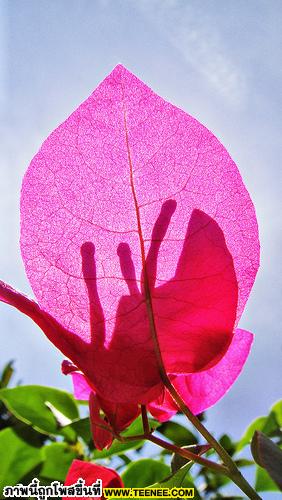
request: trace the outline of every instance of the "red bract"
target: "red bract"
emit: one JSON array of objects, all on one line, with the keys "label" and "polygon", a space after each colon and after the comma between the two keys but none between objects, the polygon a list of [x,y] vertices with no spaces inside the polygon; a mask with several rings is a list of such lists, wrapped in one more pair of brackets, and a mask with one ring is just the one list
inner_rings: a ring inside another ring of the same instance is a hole
[{"label": "red bract", "polygon": [[95,393],[83,374],[78,372],[76,367],[65,360],[62,364],[62,372],[65,374],[71,374],[74,388],[74,394],[77,399],[89,401],[90,418],[92,435],[95,447],[100,450],[107,448],[111,445],[115,434],[119,434],[123,430],[127,428],[133,420],[137,417],[140,412],[139,406],[135,403],[113,403],[104,399]]},{"label": "red bract", "polygon": [[[80,478],[84,480],[86,486],[90,486],[95,483],[97,479],[101,479],[102,481],[103,488],[116,488],[123,487],[122,481],[120,477],[114,470],[98,465],[89,462],[85,462],[80,460],[74,460],[71,465],[66,478],[65,482],[65,486],[69,486],[76,483]],[[78,496],[80,497],[63,497],[63,500],[77,500],[85,497]],[[88,499],[94,498],[97,500],[102,497],[88,497]]]},{"label": "red bract", "polygon": [[[21,248],[27,274],[40,306],[2,285],[2,298],[33,318],[51,340],[75,365],[84,375],[94,394],[105,401],[120,405],[158,403],[166,397],[160,372],[163,368],[189,403],[188,387],[193,377],[199,376],[197,384],[203,385],[204,374],[212,372],[215,386],[222,385],[222,391],[209,391],[214,395],[209,399],[205,396],[195,409],[211,404],[222,395],[237,376],[247,356],[250,340],[249,334],[239,333],[229,348],[241,353],[234,367],[230,361],[228,376],[217,367],[225,353],[227,360],[232,360],[228,347],[250,291],[258,268],[259,249],[256,219],[252,203],[235,165],[224,148],[208,130],[187,114],[163,100],[120,64],[72,115],[48,137],[31,163],[23,181],[21,204]],[[222,384],[218,377],[226,378]]]},{"label": "red bract", "polygon": [[[186,375],[179,375],[170,377],[174,385],[192,412],[195,414],[201,413],[214,404],[227,392],[240,373],[248,355],[253,341],[253,335],[249,332],[237,328],[234,335],[230,346],[223,358],[213,367],[205,371]],[[149,403],[148,408],[153,416],[162,422],[168,420],[178,411],[178,407],[166,389],[159,398]],[[92,390],[83,374],[71,372],[74,389],[74,393],[77,399],[82,400],[89,400]],[[99,433],[99,426],[101,422],[92,419],[92,428],[96,426],[96,433]],[[123,430],[127,425],[124,425],[122,430],[115,427],[116,431]],[[120,405],[120,411],[123,411],[123,405]]]}]

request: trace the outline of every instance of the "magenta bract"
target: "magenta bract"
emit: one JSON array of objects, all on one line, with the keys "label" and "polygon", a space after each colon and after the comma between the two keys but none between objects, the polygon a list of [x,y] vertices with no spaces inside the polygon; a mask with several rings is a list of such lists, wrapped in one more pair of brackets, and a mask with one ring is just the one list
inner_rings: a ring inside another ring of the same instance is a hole
[{"label": "magenta bract", "polygon": [[115,404],[158,403],[166,398],[160,375],[160,358],[166,372],[187,399],[191,383],[204,384],[205,374],[213,373],[210,382],[217,384],[216,377],[224,377],[223,371],[216,369],[221,360],[233,360],[234,350],[241,353],[234,368],[229,362],[229,373],[220,391],[213,391],[209,402],[206,397],[194,409],[214,403],[227,389],[239,373],[250,347],[250,334],[239,333],[232,342],[234,328],[238,322],[254,281],[259,261],[259,248],[256,217],[252,203],[235,164],[219,141],[195,119],[161,98],[122,66],[118,65],[79,108],[49,136],[29,166],[23,182],[21,201],[21,248],[27,274],[39,305],[20,298],[18,293],[2,285],[1,297],[33,318],[57,347],[66,355],[85,376],[95,394]]}]

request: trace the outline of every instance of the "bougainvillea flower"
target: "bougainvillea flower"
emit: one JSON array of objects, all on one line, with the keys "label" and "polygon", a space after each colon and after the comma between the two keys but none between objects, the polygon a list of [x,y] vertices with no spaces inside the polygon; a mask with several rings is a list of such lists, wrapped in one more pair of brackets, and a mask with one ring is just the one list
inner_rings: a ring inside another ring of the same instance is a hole
[{"label": "bougainvillea flower", "polygon": [[62,372],[66,375],[71,374],[74,388],[74,395],[76,399],[89,401],[90,418],[93,441],[97,449],[101,450],[109,447],[112,443],[115,434],[118,434],[129,426],[141,411],[137,403],[113,403],[104,399],[97,394],[90,385],[83,374],[77,371],[77,367],[65,359],[62,364]]},{"label": "bougainvillea flower", "polygon": [[[122,481],[119,475],[114,470],[98,465],[88,462],[81,461],[76,459],[72,463],[67,474],[65,482],[65,486],[70,486],[76,483],[80,478],[84,480],[86,486],[90,486],[95,483],[97,479],[101,479],[103,488],[118,488],[123,487]],[[63,497],[64,500],[70,500],[68,499],[77,500],[83,498],[82,496],[77,497],[73,496],[71,497]],[[96,500],[102,497],[95,497]],[[91,500],[92,497],[87,497]]]},{"label": "bougainvillea flower", "polygon": [[209,371],[218,364],[227,351],[252,286],[258,268],[259,250],[256,218],[253,206],[236,166],[225,149],[209,131],[193,118],[161,98],[119,64],[75,112],[49,136],[29,166],[23,182],[21,202],[21,248],[27,274],[39,305],[2,285],[2,300],[10,303],[33,318],[52,341],[84,375],[95,393],[106,401],[119,404],[140,403],[146,404],[164,396],[164,388],[160,373],[160,363],[171,379]]},{"label": "bougainvillea flower", "polygon": [[[140,413],[140,409],[136,403],[115,403],[108,401],[92,392],[89,399],[90,417],[93,439],[98,449],[102,449],[109,446],[112,443],[113,435],[110,431],[107,436],[107,430],[102,435],[100,423],[107,423],[111,429],[118,433],[127,428],[138,415]],[[105,416],[101,418],[101,410]]]},{"label": "bougainvillea flower", "polygon": [[[234,335],[230,346],[223,358],[214,367],[202,372],[171,377],[171,381],[191,411],[195,414],[199,414],[216,403],[227,391],[238,377],[248,356],[253,340],[253,335],[245,330],[237,329]],[[172,417],[179,409],[166,389],[162,396],[148,405],[151,414],[160,421],[165,421]]]},{"label": "bougainvillea flower", "polygon": [[[236,329],[231,344],[222,359],[213,367],[205,371],[186,375],[171,376],[170,378],[176,388],[191,411],[195,414],[201,413],[216,403],[227,391],[232,385],[239,375],[248,356],[253,340],[253,335],[249,332],[240,329]],[[148,408],[151,414],[158,420],[162,422],[169,420],[179,410],[176,404],[166,389],[161,393],[163,394],[149,404]],[[84,400],[89,400],[92,390],[83,374],[75,372],[71,373],[75,395],[77,399]]]}]

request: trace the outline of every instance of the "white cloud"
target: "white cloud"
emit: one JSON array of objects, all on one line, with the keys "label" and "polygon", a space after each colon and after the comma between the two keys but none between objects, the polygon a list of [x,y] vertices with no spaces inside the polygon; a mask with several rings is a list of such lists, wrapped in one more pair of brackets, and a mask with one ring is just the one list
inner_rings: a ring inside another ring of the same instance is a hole
[{"label": "white cloud", "polygon": [[143,0],[138,4],[144,14],[157,25],[162,34],[166,37],[171,44],[181,55],[186,62],[190,65],[192,69],[204,77],[205,81],[231,105],[237,105],[244,102],[247,90],[246,77],[233,59],[224,42],[217,28],[211,20],[201,9],[197,9],[191,4],[168,0]]}]

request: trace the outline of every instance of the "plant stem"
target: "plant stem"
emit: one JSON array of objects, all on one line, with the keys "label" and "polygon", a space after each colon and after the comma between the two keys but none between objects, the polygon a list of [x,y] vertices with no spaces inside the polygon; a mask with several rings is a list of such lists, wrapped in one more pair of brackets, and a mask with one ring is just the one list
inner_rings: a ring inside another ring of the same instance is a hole
[{"label": "plant stem", "polygon": [[147,413],[146,406],[141,404],[141,410],[142,418],[144,433],[144,437],[148,440],[160,446],[189,460],[200,464],[223,474],[227,474],[228,469],[222,465],[213,462],[200,456],[200,454],[196,454],[189,450],[178,447],[159,438],[152,435],[152,431],[150,428]]},{"label": "plant stem", "polygon": [[205,458],[195,454],[186,449],[180,448],[161,439],[150,434],[146,439],[160,446],[165,449],[177,454],[189,460],[211,469],[218,473],[226,475],[228,474],[228,469],[224,466],[211,461]]},{"label": "plant stem", "polygon": [[157,333],[153,308],[150,282],[147,271],[145,248],[140,215],[140,207],[138,203],[134,182],[133,167],[129,141],[129,137],[127,123],[127,113],[124,105],[124,118],[125,138],[130,171],[130,183],[136,214],[141,255],[143,268],[144,288],[144,293],[149,323],[157,362],[161,379],[177,404],[189,420],[215,450],[221,458],[229,471],[229,476],[251,500],[262,500],[243,477],[230,456],[226,451],[208,431],[198,419],[188,408],[170,381],[165,368],[163,361]]},{"label": "plant stem", "polygon": [[146,407],[143,405],[141,405],[141,410],[144,433],[139,435],[123,436],[118,433],[112,428],[101,423],[94,424],[100,428],[112,433],[113,437],[121,442],[125,442],[132,441],[142,440],[146,439],[162,447],[163,448],[178,454],[182,456],[188,460],[198,463],[201,465],[209,468],[226,475],[228,471],[227,468],[221,465],[204,458],[199,455],[192,452],[188,450],[178,447],[152,435],[153,429],[150,429],[147,414]]},{"label": "plant stem", "polygon": [[143,440],[145,439],[154,443],[162,447],[163,448],[173,452],[191,461],[198,463],[203,466],[207,467],[214,470],[219,473],[227,475],[229,470],[224,466],[211,461],[200,456],[188,450],[178,447],[152,435],[150,431],[149,434],[136,435],[132,436],[127,436],[125,437],[120,435],[115,437],[120,441],[125,442],[137,440]]},{"label": "plant stem", "polygon": [[149,434],[150,432],[150,428],[147,413],[146,407],[145,405],[141,405],[141,410],[142,420],[144,432],[144,434]]},{"label": "plant stem", "polygon": [[243,476],[230,456],[217,440],[213,437],[202,423],[189,409],[185,404],[175,388],[167,377],[163,377],[163,382],[178,406],[188,419],[218,454],[223,461],[224,465],[219,464],[193,453],[188,450],[178,447],[152,435],[153,430],[150,428],[147,415],[146,406],[141,405],[141,411],[144,433],[139,435],[125,437],[116,432],[115,430],[106,424],[95,424],[99,427],[111,432],[115,438],[122,442],[146,439],[187,459],[213,470],[218,473],[223,474],[228,477],[252,500],[263,500],[255,491]]},{"label": "plant stem", "polygon": [[261,498],[246,480],[243,476],[230,456],[217,440],[214,438],[202,423],[190,410],[186,405],[177,391],[169,379],[167,375],[163,379],[164,384],[178,406],[188,419],[219,455],[226,467],[228,471],[226,475],[252,500],[262,500]]},{"label": "plant stem", "polygon": [[[261,499],[245,479],[240,472],[231,458],[227,453],[197,418],[192,414],[193,419],[192,423],[207,440],[218,453],[224,461],[222,455],[227,455],[230,463],[232,463],[232,471],[229,464],[221,465],[194,453],[167,442],[157,437],[152,435],[153,430],[150,429],[147,414],[146,407],[141,404],[141,410],[144,433],[139,435],[127,436],[122,436],[106,425],[100,424],[95,425],[112,433],[114,438],[122,442],[146,439],[160,446],[189,460],[215,471],[228,477],[252,500],[261,500]],[[180,407],[180,399],[182,403],[181,408],[188,418],[191,412],[185,405],[178,394],[179,402],[174,398],[177,403]],[[223,452],[221,456],[218,449],[222,448]]]}]

